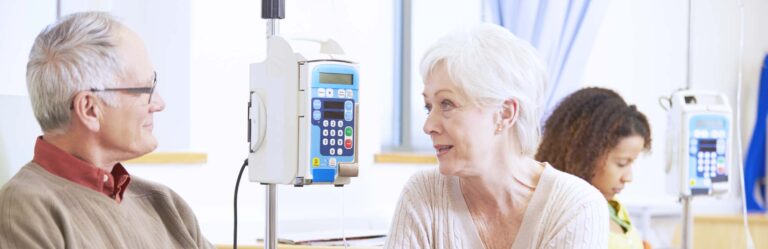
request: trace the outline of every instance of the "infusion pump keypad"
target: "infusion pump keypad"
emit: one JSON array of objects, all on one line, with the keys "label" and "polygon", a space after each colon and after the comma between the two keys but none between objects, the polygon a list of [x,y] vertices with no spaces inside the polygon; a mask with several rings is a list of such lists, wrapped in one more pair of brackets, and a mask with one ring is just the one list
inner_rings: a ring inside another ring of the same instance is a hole
[{"label": "infusion pump keypad", "polygon": [[[337,165],[336,161],[338,157],[354,156],[354,111],[355,101],[354,96],[355,92],[351,89],[317,88],[315,96],[312,100],[312,119],[313,125],[319,127],[320,154],[328,159],[327,165],[333,167]],[[313,166],[318,167],[317,163],[313,162]]]},{"label": "infusion pump keypad", "polygon": [[[329,156],[351,156],[353,153],[353,134],[354,130],[353,123],[353,116],[354,108],[353,100],[324,99],[316,98],[313,101],[313,112],[318,115],[313,115],[313,119],[320,128],[321,136],[320,135],[321,144],[320,155]],[[343,89],[339,89],[345,92]]]},{"label": "infusion pump keypad", "polygon": [[695,169],[696,177],[702,179],[709,179],[714,182],[724,181],[728,172],[726,166],[726,131],[718,129],[714,130],[702,129],[695,129],[692,132],[689,142],[689,154],[691,166]]}]

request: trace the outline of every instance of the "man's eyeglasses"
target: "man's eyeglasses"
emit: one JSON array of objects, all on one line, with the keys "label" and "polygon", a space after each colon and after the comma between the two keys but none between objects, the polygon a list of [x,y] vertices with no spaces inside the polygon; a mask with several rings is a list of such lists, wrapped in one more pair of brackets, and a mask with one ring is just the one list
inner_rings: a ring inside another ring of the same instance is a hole
[{"label": "man's eyeglasses", "polygon": [[145,93],[149,94],[149,99],[148,104],[151,104],[153,92],[157,84],[157,74],[158,73],[154,72],[153,82],[151,87],[140,87],[118,88],[111,88],[99,89],[93,88],[89,91],[96,92],[117,91],[121,91],[136,94],[141,94]]}]

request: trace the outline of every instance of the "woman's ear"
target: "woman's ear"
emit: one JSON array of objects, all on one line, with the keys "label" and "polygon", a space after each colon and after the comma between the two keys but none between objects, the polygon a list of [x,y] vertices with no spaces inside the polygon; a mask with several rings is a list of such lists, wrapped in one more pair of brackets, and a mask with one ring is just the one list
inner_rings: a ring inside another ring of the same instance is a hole
[{"label": "woman's ear", "polygon": [[78,93],[73,97],[72,108],[71,121],[79,123],[88,130],[96,132],[100,130],[100,121],[102,113],[102,108],[101,103],[93,93],[88,91],[83,91]]},{"label": "woman's ear", "polygon": [[519,102],[515,99],[507,99],[502,103],[501,120],[501,125],[504,129],[512,127],[516,122],[519,116],[520,109]]}]

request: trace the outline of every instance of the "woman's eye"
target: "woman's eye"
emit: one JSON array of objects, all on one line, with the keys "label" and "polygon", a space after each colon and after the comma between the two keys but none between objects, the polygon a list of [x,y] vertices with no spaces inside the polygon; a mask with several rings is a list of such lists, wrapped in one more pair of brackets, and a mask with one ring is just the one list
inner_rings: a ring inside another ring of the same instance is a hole
[{"label": "woman's eye", "polygon": [[429,114],[431,112],[432,106],[430,105],[425,105],[424,107],[426,114]]},{"label": "woman's eye", "polygon": [[455,108],[455,105],[450,100],[444,100],[440,102],[441,109],[443,109],[445,111],[453,110],[451,109]]}]

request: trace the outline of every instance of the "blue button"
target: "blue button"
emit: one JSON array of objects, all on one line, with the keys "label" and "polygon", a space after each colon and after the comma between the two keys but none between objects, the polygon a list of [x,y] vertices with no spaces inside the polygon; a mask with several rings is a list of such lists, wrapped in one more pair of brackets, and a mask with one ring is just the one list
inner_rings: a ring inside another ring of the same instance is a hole
[{"label": "blue button", "polygon": [[344,119],[347,121],[352,121],[353,113],[348,111],[347,110],[344,114]]},{"label": "blue button", "polygon": [[334,182],[334,180],[336,173],[335,169],[331,168],[314,168],[312,169],[313,177],[313,182]]},{"label": "blue button", "polygon": [[314,110],[316,111],[313,111],[313,119],[315,120],[319,120],[321,117],[321,115],[319,111],[318,110]]},{"label": "blue button", "polygon": [[350,111],[354,108],[353,107],[352,101],[345,101],[345,111]]},{"label": "blue button", "polygon": [[321,105],[321,104],[320,100],[316,99],[313,102],[313,109],[320,109]]}]

